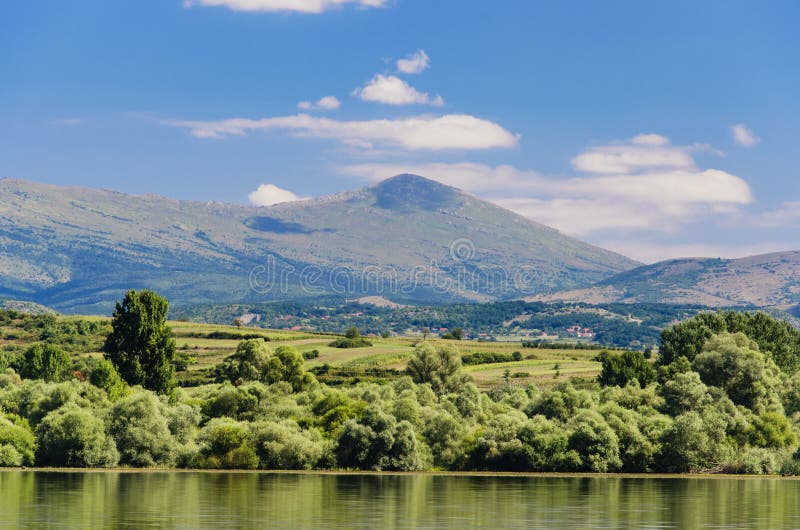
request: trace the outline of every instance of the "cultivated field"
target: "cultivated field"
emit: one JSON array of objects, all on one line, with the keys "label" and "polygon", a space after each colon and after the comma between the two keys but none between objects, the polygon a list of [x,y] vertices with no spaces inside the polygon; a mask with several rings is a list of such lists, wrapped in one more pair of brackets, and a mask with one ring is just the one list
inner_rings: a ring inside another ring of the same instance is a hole
[{"label": "cultivated field", "polygon": [[[178,358],[184,361],[185,369],[177,372],[178,380],[183,384],[198,384],[211,381],[214,367],[235,350],[240,340],[247,337],[265,337],[273,349],[281,345],[293,345],[301,354],[317,349],[319,356],[305,361],[309,369],[315,369],[320,380],[332,384],[343,384],[357,380],[379,380],[400,376],[415,347],[422,339],[418,337],[370,337],[373,346],[348,349],[329,347],[333,335],[301,332],[172,321],[169,323],[175,337]],[[519,361],[464,366],[464,371],[473,377],[479,387],[485,389],[507,383],[521,385],[533,383],[539,386],[548,386],[558,381],[578,377],[595,377],[599,371],[600,364],[594,360],[598,350],[565,349],[524,349],[519,342],[493,342],[459,341],[428,338],[429,343],[454,347],[461,356],[478,353],[521,354]],[[100,350],[104,337],[110,327],[110,319],[99,317],[56,317],[60,327],[92,322],[97,329],[77,335],[60,335],[58,341],[69,340],[68,344],[61,344],[75,357],[87,355],[101,355]],[[0,326],[0,349],[23,349],[40,340],[36,329],[25,329],[15,322]]]}]

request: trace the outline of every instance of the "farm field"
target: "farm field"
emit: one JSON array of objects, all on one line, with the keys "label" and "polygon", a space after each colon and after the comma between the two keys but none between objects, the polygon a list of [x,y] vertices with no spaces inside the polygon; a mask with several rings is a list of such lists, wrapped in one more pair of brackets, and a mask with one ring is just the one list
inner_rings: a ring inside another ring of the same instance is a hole
[{"label": "farm field", "polygon": [[[337,348],[329,346],[335,335],[328,334],[206,324],[180,321],[169,321],[177,346],[176,357],[182,366],[176,373],[179,384],[190,386],[212,382],[214,367],[234,352],[241,339],[264,337],[272,349],[281,345],[292,345],[302,354],[317,350],[319,356],[305,360],[308,368],[316,373],[319,380],[331,384],[344,384],[366,380],[382,380],[400,377],[415,347],[423,338],[417,337],[370,338],[372,346],[357,348]],[[520,342],[509,341],[487,342],[446,340],[428,337],[428,343],[452,347],[462,356],[474,354],[500,354],[508,356],[518,351],[522,360],[464,366],[464,371],[473,377],[478,388],[485,389],[504,384],[548,386],[574,377],[593,378],[599,372],[600,364],[594,360],[598,350],[575,349],[565,345],[565,349],[523,348]],[[0,348],[10,351],[22,350],[41,340],[55,341],[74,357],[103,355],[100,351],[105,336],[110,329],[110,319],[102,317],[50,316],[57,324],[58,338],[48,338],[31,322],[6,322],[0,329]]]}]

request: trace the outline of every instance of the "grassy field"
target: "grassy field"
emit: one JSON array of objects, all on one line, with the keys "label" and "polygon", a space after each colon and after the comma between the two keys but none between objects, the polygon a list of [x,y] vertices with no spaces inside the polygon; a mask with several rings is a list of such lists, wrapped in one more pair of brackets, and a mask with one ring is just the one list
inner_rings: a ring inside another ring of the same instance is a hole
[{"label": "grassy field", "polygon": [[[360,348],[344,349],[329,347],[332,335],[288,331],[171,321],[169,324],[175,337],[178,357],[187,360],[186,370],[178,371],[177,378],[184,384],[197,384],[210,381],[215,365],[234,352],[240,340],[248,336],[267,338],[272,349],[281,345],[292,345],[301,353],[317,350],[320,356],[306,361],[308,369],[316,369],[319,380],[333,384],[357,380],[383,379],[398,376],[404,369],[414,347],[421,339],[417,337],[370,338],[372,346]],[[530,383],[545,386],[574,377],[595,377],[599,371],[599,363],[593,360],[597,354],[597,350],[561,349],[526,349],[518,342],[491,342],[457,341],[428,338],[427,342],[453,347],[462,355],[486,352],[510,355],[514,352],[520,352],[522,359],[518,361],[465,366],[463,370],[473,377],[479,387],[485,389],[508,382],[522,385]],[[83,355],[100,355],[100,348],[111,319],[98,317],[56,317],[59,327],[76,327],[82,322],[92,322],[96,328],[75,337],[71,334],[63,345],[75,357]],[[8,322],[0,328],[0,348],[22,350],[40,339],[37,329],[19,322]]]}]

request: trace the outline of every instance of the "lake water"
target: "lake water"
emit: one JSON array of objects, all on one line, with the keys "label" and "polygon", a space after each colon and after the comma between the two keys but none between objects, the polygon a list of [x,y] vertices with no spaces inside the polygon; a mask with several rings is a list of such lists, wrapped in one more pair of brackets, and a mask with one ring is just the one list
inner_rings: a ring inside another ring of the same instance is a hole
[{"label": "lake water", "polygon": [[290,528],[701,528],[800,528],[800,481],[765,478],[652,478],[525,476],[364,475],[240,473],[146,472],[76,472],[0,471],[0,526],[4,528]]}]

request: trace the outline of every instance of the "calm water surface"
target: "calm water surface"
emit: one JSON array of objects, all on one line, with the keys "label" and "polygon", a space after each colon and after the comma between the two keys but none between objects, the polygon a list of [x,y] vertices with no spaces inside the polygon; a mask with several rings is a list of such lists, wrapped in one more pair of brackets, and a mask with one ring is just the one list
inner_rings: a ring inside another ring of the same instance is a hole
[{"label": "calm water surface", "polygon": [[754,528],[800,528],[800,480],[733,478],[711,479],[687,478],[549,477],[393,475],[365,475],[148,472],[144,473],[0,471],[0,525],[4,528],[322,528]]}]

